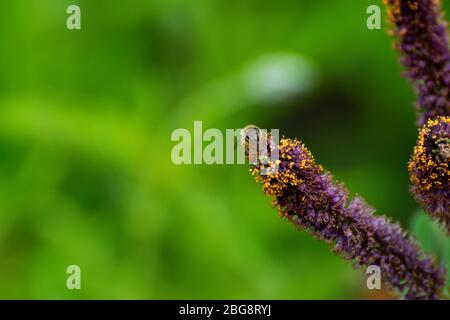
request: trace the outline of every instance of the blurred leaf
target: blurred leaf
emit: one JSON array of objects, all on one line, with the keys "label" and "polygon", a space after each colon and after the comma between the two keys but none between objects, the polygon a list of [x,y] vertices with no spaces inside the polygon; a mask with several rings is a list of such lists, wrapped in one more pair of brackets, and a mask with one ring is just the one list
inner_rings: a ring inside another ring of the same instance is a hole
[{"label": "blurred leaf", "polygon": [[420,244],[423,250],[427,252],[434,253],[439,256],[445,241],[445,236],[443,232],[435,222],[425,213],[421,210],[417,210],[415,214],[411,224],[411,229],[416,238]]},{"label": "blurred leaf", "polygon": [[449,296],[450,292],[450,239],[434,220],[433,220],[422,210],[417,210],[412,220],[411,227],[412,232],[425,252],[430,253],[439,258],[446,268],[447,273],[444,293]]},{"label": "blurred leaf", "polygon": [[444,293],[448,296],[450,295],[450,237],[447,237],[444,243],[442,253],[442,260],[446,268],[447,272],[446,284]]}]

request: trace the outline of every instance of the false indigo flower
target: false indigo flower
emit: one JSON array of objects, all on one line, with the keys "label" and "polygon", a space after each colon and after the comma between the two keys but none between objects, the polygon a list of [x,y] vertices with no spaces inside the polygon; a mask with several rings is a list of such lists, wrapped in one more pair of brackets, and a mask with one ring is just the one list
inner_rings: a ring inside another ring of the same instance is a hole
[{"label": "false indigo flower", "polygon": [[419,96],[417,103],[419,114],[418,124],[422,125],[430,118],[437,116],[450,116],[450,54],[448,46],[447,25],[442,18],[440,0],[384,0],[385,3],[390,5],[388,13],[391,21],[394,26],[392,32],[397,38],[395,46],[402,54],[401,62],[406,68],[406,75],[412,82]]},{"label": "false indigo flower", "polygon": [[410,178],[413,184],[412,188],[412,192],[418,202],[422,204],[425,209],[431,216],[439,221],[446,227],[450,234],[450,170],[449,166],[450,162],[450,117],[436,117],[438,118],[428,120],[427,124],[419,131],[419,138],[408,166],[409,170]]},{"label": "false indigo flower", "polygon": [[297,228],[309,230],[315,238],[325,241],[333,246],[333,251],[348,260],[353,260],[357,266],[377,265],[381,269],[382,277],[391,288],[404,292],[407,299],[438,299],[444,283],[444,267],[436,266],[431,258],[423,255],[415,241],[403,231],[399,225],[390,222],[387,218],[374,216],[374,210],[368,206],[362,198],[356,197],[350,201],[344,186],[333,181],[331,174],[316,163],[311,153],[299,140],[282,139],[278,145],[279,159],[265,163],[255,163],[250,171],[261,184],[264,192],[273,198],[273,205],[278,208],[280,215],[293,223]]}]

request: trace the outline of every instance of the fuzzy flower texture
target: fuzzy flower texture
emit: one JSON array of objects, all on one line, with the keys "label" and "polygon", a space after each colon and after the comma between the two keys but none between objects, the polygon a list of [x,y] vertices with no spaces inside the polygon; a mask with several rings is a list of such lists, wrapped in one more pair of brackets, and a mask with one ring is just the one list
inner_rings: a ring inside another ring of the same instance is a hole
[{"label": "fuzzy flower texture", "polygon": [[435,265],[430,257],[423,255],[415,241],[404,232],[398,224],[391,223],[387,218],[373,215],[374,211],[360,196],[350,200],[344,186],[333,181],[331,174],[316,163],[311,153],[300,141],[282,138],[278,147],[279,160],[253,164],[251,171],[257,181],[261,183],[264,192],[273,198],[273,205],[279,209],[280,216],[289,220],[299,229],[308,230],[316,238],[327,242],[333,247],[333,251],[348,260],[353,260],[357,266],[376,265],[380,267],[383,281],[392,289],[404,294],[406,299],[438,299],[444,284],[444,267]]},{"label": "fuzzy flower texture", "polygon": [[402,54],[401,62],[406,67],[406,76],[410,79],[417,91],[419,96],[417,104],[419,115],[418,124],[423,125],[430,118],[450,115],[450,54],[448,45],[447,24],[442,18],[440,0],[383,0],[389,7],[389,16],[393,26],[392,34],[397,38],[395,46]]},{"label": "fuzzy flower texture", "polygon": [[419,131],[419,138],[408,166],[409,170],[410,178],[413,184],[412,188],[412,192],[418,202],[422,204],[427,212],[434,218],[441,222],[450,234],[450,170],[449,166],[450,162],[450,117],[438,117],[435,119],[430,119],[424,127]]}]

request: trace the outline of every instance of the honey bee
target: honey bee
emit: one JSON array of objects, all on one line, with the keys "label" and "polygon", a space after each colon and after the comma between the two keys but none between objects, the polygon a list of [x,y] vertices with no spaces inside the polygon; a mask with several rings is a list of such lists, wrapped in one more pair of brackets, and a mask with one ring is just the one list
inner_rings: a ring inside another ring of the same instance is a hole
[{"label": "honey bee", "polygon": [[[240,142],[250,163],[256,163],[258,160],[258,149],[261,148],[260,142],[263,145],[268,143],[268,136],[266,130],[261,130],[258,126],[250,124],[241,129],[240,134]],[[260,152],[264,152],[264,150],[260,150]]]},{"label": "honey bee", "polygon": [[441,138],[436,141],[437,149],[433,150],[433,153],[437,153],[444,161],[450,159],[450,139],[448,138]]}]

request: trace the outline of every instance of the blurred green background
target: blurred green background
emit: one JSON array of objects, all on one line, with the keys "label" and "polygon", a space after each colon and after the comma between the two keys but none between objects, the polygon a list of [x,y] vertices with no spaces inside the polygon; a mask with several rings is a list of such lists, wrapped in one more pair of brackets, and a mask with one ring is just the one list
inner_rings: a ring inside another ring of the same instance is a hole
[{"label": "blurred green background", "polygon": [[[2,2],[0,66],[0,298],[45,299],[310,299],[375,298],[365,290],[365,275],[331,253],[328,247],[280,220],[244,165],[174,165],[170,159],[172,131],[177,128],[193,129],[193,120],[203,120],[203,128],[239,128],[251,123],[267,128],[279,128],[284,135],[301,138],[319,161],[354,193],[360,194],[381,213],[389,215],[408,229],[417,206],[409,195],[406,165],[416,139],[414,94],[404,79],[384,23],[382,31],[366,29],[366,8],[377,0],[278,1],[268,0],[143,0],[117,1],[18,0]],[[82,30],[66,30],[66,7],[72,3],[81,6]],[[72,264],[81,266],[81,290],[66,289],[66,267]]]}]

